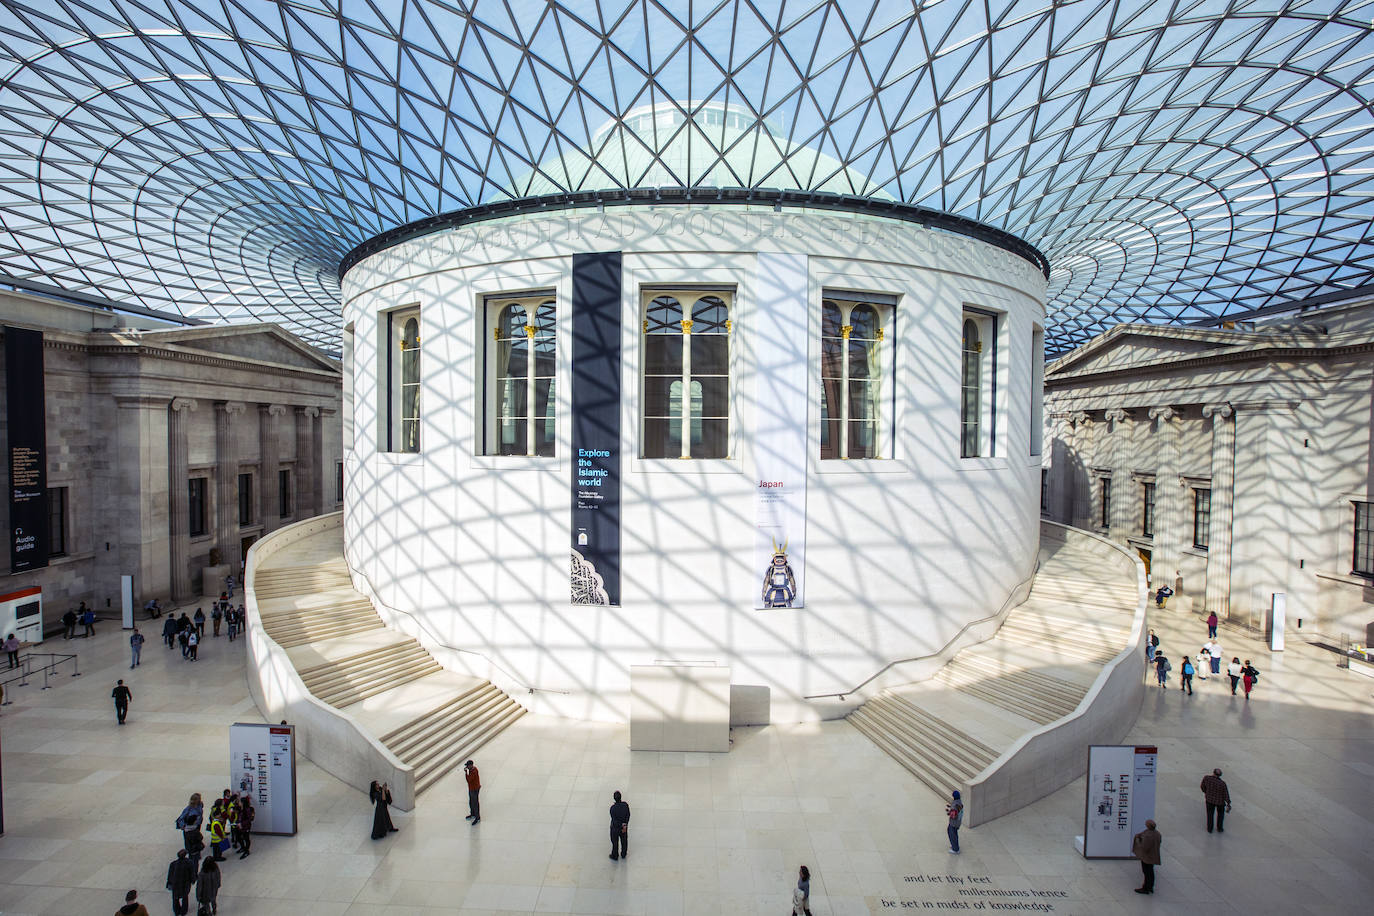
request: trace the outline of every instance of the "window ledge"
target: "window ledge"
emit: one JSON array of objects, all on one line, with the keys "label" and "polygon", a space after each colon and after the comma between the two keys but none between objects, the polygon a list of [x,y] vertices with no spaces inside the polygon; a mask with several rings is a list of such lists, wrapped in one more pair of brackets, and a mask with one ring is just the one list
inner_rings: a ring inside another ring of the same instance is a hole
[{"label": "window ledge", "polygon": [[375,455],[383,463],[399,466],[416,465],[422,462],[423,452],[395,452],[379,450]]},{"label": "window ledge", "polygon": [[911,473],[906,462],[897,459],[885,458],[853,459],[824,459],[816,458],[814,465],[815,473],[822,475],[830,474],[853,475],[888,474]]},{"label": "window ledge", "polygon": [[1208,555],[1208,549],[1205,547],[1200,547],[1193,545],[1187,547],[1182,550],[1183,554],[1196,557],[1206,558]]},{"label": "window ledge", "polygon": [[1319,578],[1344,584],[1374,589],[1374,579],[1367,578],[1353,573],[1342,573],[1326,570],[1315,570],[1314,574]]},{"label": "window ledge", "polygon": [[471,455],[470,469],[496,470],[513,472],[530,471],[561,471],[565,466],[561,456],[493,455]]},{"label": "window ledge", "polygon": [[711,459],[666,459],[633,457],[630,461],[630,469],[632,473],[653,473],[686,475],[698,473],[703,474],[742,474],[742,464],[738,457]]},{"label": "window ledge", "polygon": [[957,470],[962,471],[981,471],[1004,470],[1008,469],[1010,465],[1006,457],[995,456],[991,457],[967,458],[959,458]]}]

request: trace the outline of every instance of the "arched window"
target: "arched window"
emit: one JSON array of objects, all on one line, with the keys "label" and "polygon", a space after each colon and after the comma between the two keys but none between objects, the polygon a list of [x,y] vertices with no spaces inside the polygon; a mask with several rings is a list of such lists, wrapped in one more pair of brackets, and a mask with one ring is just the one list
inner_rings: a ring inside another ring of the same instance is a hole
[{"label": "arched window", "polygon": [[643,458],[723,458],[729,455],[729,304],[726,292],[685,294],[676,295],[646,291],[643,330]]},{"label": "arched window", "polygon": [[966,316],[963,323],[962,346],[961,414],[961,457],[979,457],[981,453],[982,375],[982,344],[979,322],[974,318]]},{"label": "arched window", "polygon": [[504,296],[488,299],[488,311],[495,316],[491,324],[487,403],[491,418],[485,428],[485,454],[550,457],[555,454],[556,430],[556,302],[546,297],[526,297],[514,301]]},{"label": "arched window", "polygon": [[384,391],[385,399],[380,403],[378,444],[381,450],[395,452],[419,452],[420,433],[421,367],[421,340],[418,308],[413,307],[382,313],[379,324],[385,344],[381,352],[384,362],[382,369],[386,382]]},{"label": "arched window", "polygon": [[404,324],[401,347],[402,353],[401,382],[401,452],[419,452],[420,396],[420,344],[418,315],[408,318]]},{"label": "arched window", "polygon": [[822,300],[822,349],[821,381],[822,386],[820,458],[825,459],[867,459],[884,457],[891,421],[883,409],[886,376],[883,365],[884,318],[892,314],[892,306],[837,298]]}]

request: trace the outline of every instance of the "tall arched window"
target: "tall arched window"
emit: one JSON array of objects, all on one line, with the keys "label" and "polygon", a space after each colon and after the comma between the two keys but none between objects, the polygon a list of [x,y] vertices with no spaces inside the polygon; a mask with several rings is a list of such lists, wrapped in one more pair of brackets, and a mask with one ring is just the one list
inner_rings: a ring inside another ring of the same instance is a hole
[{"label": "tall arched window", "polygon": [[725,458],[729,449],[729,294],[724,292],[667,294],[646,291],[643,330],[643,458]]},{"label": "tall arched window", "polygon": [[494,297],[488,300],[488,312],[492,316],[487,376],[488,388],[486,399],[488,420],[484,428],[484,454],[550,457],[555,455],[556,427],[556,302],[548,297],[535,296],[513,300],[507,297]]},{"label": "tall arched window", "polygon": [[379,386],[378,443],[379,450],[394,452],[418,452],[420,435],[421,359],[420,313],[418,308],[412,307],[379,314],[379,335],[382,345],[379,352],[382,362],[379,373],[385,380],[385,388]]},{"label": "tall arched window", "polygon": [[891,419],[884,410],[886,375],[883,366],[884,321],[894,312],[890,305],[827,297],[822,303],[822,359],[821,372],[822,392],[820,458],[825,459],[869,459],[884,457]]},{"label": "tall arched window", "polygon": [[982,342],[978,320],[966,316],[963,323],[962,346],[961,414],[961,457],[979,457],[981,452],[982,376]]}]

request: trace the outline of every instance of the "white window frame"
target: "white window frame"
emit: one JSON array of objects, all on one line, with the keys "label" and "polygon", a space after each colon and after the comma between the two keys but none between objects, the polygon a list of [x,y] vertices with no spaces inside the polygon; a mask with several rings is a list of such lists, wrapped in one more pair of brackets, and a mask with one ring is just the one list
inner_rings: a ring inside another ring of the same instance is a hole
[{"label": "white window frame", "polygon": [[[817,410],[821,425],[816,442],[818,459],[822,461],[851,460],[869,461],[891,459],[893,452],[896,378],[892,332],[894,328],[898,297],[889,294],[827,289],[822,291],[818,333],[820,337],[820,388]],[[827,421],[823,415],[826,382],[824,356],[825,325],[824,318],[826,307],[832,304],[840,310],[841,339],[848,342],[852,328],[851,317],[854,309],[862,305],[873,308],[878,317],[877,342],[879,373],[874,455],[850,457],[848,432],[850,404],[848,389],[852,377],[850,371],[850,347],[841,346],[840,416],[832,418],[829,422],[839,422],[840,435],[835,454],[827,457],[821,451]]]},{"label": "white window frame", "polygon": [[[1001,346],[1007,323],[1005,313],[972,305],[965,304],[961,310],[958,333],[960,342],[959,355],[958,440],[961,460],[975,461],[999,457],[998,438],[1004,432],[998,429],[999,412],[998,404],[1005,394],[999,387],[1002,371]],[[975,406],[977,426],[974,454],[969,454],[965,444],[966,415],[964,398],[965,374],[964,328],[967,321],[972,321],[977,328],[979,349],[977,362],[978,398]]]},{"label": "white window frame", "polygon": [[[560,386],[559,371],[559,299],[555,289],[508,293],[483,293],[481,301],[482,328],[482,418],[478,428],[477,454],[486,457],[505,460],[525,458],[532,461],[547,462],[556,460],[558,455],[558,430]],[[553,418],[552,452],[543,456],[536,453],[536,426],[547,419],[535,415],[533,406],[536,402],[537,380],[549,376],[537,376],[532,345],[530,358],[526,359],[526,451],[522,454],[502,454],[500,447],[500,386],[498,382],[500,338],[500,315],[511,305],[521,306],[526,312],[525,331],[532,344],[535,326],[529,322],[541,307],[551,303],[553,307],[554,366],[551,385]]]},{"label": "white window frame", "polygon": [[[424,371],[423,348],[424,337],[421,310],[418,303],[379,313],[379,338],[383,343],[379,357],[379,375],[386,379],[379,411],[379,451],[394,454],[418,454],[423,444],[420,439],[423,416],[423,387]],[[404,365],[403,353],[415,350],[418,362],[416,381],[408,383],[403,379]],[[416,416],[410,419],[403,416],[406,398],[404,388],[416,386]],[[417,332],[412,346],[405,338],[405,329],[410,319],[415,319]],[[414,448],[405,448],[406,423],[414,423]]]},{"label": "white window frame", "polygon": [[[674,284],[644,283],[637,288],[639,322],[636,326],[639,358],[638,375],[638,447],[635,453],[638,459],[645,461],[673,460],[677,459],[704,462],[733,460],[733,444],[737,411],[733,394],[735,378],[734,363],[735,357],[734,328],[738,297],[735,286],[720,285],[686,286]],[[648,315],[651,304],[661,296],[670,296],[678,301],[682,315],[682,396],[679,400],[679,422],[681,431],[679,456],[646,457],[647,446],[648,400],[646,396],[649,325]],[[725,387],[726,420],[725,455],[694,458],[691,454],[692,405],[691,384],[693,378],[691,356],[695,306],[704,299],[713,297],[722,300],[726,306],[725,336],[727,340]]]}]

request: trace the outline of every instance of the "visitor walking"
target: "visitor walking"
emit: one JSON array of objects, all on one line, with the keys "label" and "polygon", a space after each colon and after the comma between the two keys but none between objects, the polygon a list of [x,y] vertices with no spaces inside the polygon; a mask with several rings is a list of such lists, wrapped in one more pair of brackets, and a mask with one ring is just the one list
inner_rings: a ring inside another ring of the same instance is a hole
[{"label": "visitor walking", "polygon": [[189,894],[196,881],[196,867],[188,855],[187,850],[178,850],[177,857],[170,863],[167,874],[166,885],[172,896],[172,909],[174,916],[187,916],[189,909]]},{"label": "visitor walking", "polygon": [[1213,833],[1214,815],[1216,832],[1224,832],[1224,815],[1232,809],[1228,786],[1222,779],[1222,770],[1216,767],[1211,774],[1203,777],[1200,788],[1204,795],[1206,806],[1207,833]]},{"label": "visitor walking", "polygon": [[388,784],[373,781],[370,786],[370,799],[374,805],[374,821],[371,836],[374,840],[383,838],[391,832],[397,832],[398,828],[394,826],[390,817],[388,807],[392,801],[392,796]]},{"label": "visitor walking", "polygon": [[1168,658],[1161,652],[1157,651],[1154,659],[1155,671],[1159,687],[1164,689],[1167,685],[1168,675],[1172,669],[1172,666]]},{"label": "visitor walking", "polygon": [[1155,597],[1157,608],[1161,608],[1165,607],[1167,601],[1174,593],[1173,589],[1166,585],[1161,585],[1157,591]]},{"label": "visitor walking", "polygon": [[1231,695],[1235,696],[1240,681],[1243,673],[1243,668],[1238,657],[1233,657],[1232,661],[1228,666],[1228,674],[1231,684]]},{"label": "visitor walking", "polygon": [[960,854],[958,831],[962,824],[962,815],[964,807],[959,790],[953,790],[952,795],[952,801],[945,806],[948,820],[947,833],[950,845],[949,851],[954,854]]},{"label": "visitor walking", "polygon": [[1207,650],[1209,654],[1209,666],[1212,675],[1220,675],[1221,671],[1220,667],[1223,656],[1223,650],[1220,644],[1213,639],[1207,645]]},{"label": "visitor walking", "polygon": [[131,651],[131,670],[137,667],[141,664],[140,657],[145,638],[135,626],[129,640]]},{"label": "visitor walking", "polygon": [[178,630],[178,621],[174,614],[169,613],[163,624],[162,631],[162,636],[166,644],[166,648],[170,650],[174,645]]},{"label": "visitor walking", "polygon": [[1248,702],[1252,690],[1259,677],[1259,672],[1251,663],[1247,658],[1244,663],[1242,670],[1242,682],[1245,698]]},{"label": "visitor walking", "polygon": [[628,826],[631,816],[630,806],[623,800],[621,792],[617,790],[613,792],[613,803],[609,808],[610,820],[610,829],[611,851],[609,858],[615,860],[628,857]]},{"label": "visitor walking", "polygon": [[62,617],[62,622],[64,627],[63,640],[75,638],[75,629],[78,619],[75,610],[69,609]]},{"label": "visitor walking", "polygon": [[83,638],[90,637],[95,635],[94,625],[95,621],[95,614],[93,610],[85,607],[84,602],[81,603],[84,610],[81,614],[81,622],[84,628]]},{"label": "visitor walking", "polygon": [[1218,618],[1216,613],[1214,611],[1209,613],[1207,619],[1208,633],[1209,639],[1215,639],[1217,635]]},{"label": "visitor walking", "polygon": [[198,607],[194,615],[193,619],[197,636],[204,638],[206,618],[202,608]]},{"label": "visitor walking", "polygon": [[807,866],[803,865],[799,867],[799,876],[793,899],[793,916],[812,916],[809,906],[810,873]]},{"label": "visitor walking", "polygon": [[125,899],[125,903],[117,912],[116,916],[150,916],[149,912],[146,907],[137,901],[137,890],[130,889],[126,894]]},{"label": "visitor walking", "polygon": [[221,884],[222,874],[215,858],[206,858],[202,865],[200,874],[197,879],[195,888],[198,905],[198,913],[207,916],[214,916],[217,912],[217,895]]},{"label": "visitor walking", "polygon": [[198,660],[198,648],[200,637],[193,628],[188,634],[187,638],[188,654],[189,660],[193,662]]},{"label": "visitor walking", "polygon": [[115,707],[118,725],[125,724],[130,700],[132,695],[130,689],[125,685],[123,680],[119,679],[116,686],[111,693]]},{"label": "visitor walking", "polygon": [[468,788],[468,794],[470,813],[465,819],[470,821],[473,826],[480,822],[480,808],[479,795],[481,786],[479,772],[470,758],[464,765],[464,773]]},{"label": "visitor walking", "polygon": [[1195,672],[1195,668],[1190,659],[1185,655],[1182,661],[1180,690],[1187,690],[1188,695],[1192,696],[1192,679]]},{"label": "visitor walking", "polygon": [[9,669],[13,669],[19,666],[19,658],[18,654],[20,647],[20,643],[14,633],[9,633],[3,645],[7,655]]},{"label": "visitor walking", "polygon": [[182,652],[183,658],[189,657],[188,639],[190,632],[194,629],[194,625],[184,611],[183,612],[177,622],[177,636]]},{"label": "visitor walking", "polygon": [[204,806],[200,793],[195,793],[190,796],[188,803],[176,820],[176,828],[182,831],[185,851],[198,857],[203,846],[203,839],[200,832],[200,828],[203,821]]},{"label": "visitor walking", "polygon": [[1211,658],[1209,650],[1204,646],[1199,651],[1194,660],[1195,673],[1198,680],[1204,680],[1208,679],[1207,673],[1210,668],[1210,664]]},{"label": "visitor walking", "polygon": [[1155,877],[1154,870],[1156,866],[1161,864],[1160,854],[1162,845],[1162,836],[1156,828],[1156,822],[1150,818],[1145,821],[1146,829],[1136,834],[1133,839],[1132,853],[1141,863],[1143,878],[1142,886],[1134,890],[1139,894],[1150,894],[1154,892]]}]

